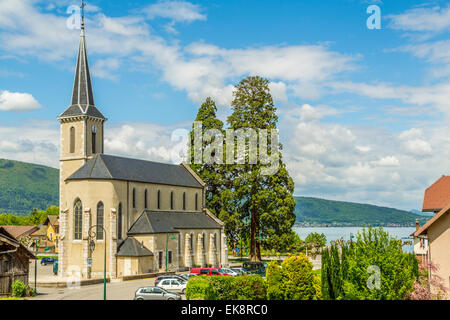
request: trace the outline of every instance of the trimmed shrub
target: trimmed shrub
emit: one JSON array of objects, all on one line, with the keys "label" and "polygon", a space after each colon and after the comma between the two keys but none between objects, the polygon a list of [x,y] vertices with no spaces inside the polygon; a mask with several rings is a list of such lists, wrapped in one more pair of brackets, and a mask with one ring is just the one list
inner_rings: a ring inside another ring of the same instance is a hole
[{"label": "trimmed shrub", "polygon": [[271,300],[313,300],[320,299],[321,295],[320,289],[320,282],[318,278],[314,273],[312,264],[304,254],[301,253],[297,256],[292,256],[283,261],[280,267],[275,263],[271,263],[268,269],[267,276],[268,292],[267,297]]},{"label": "trimmed shrub", "polygon": [[233,277],[234,279],[233,283],[232,298],[234,300],[266,300],[267,294],[266,285],[264,279],[259,275],[243,275],[241,276]]},{"label": "trimmed shrub", "polygon": [[196,276],[189,279],[186,289],[186,300],[217,300],[217,295],[215,291],[211,281],[210,281],[209,277],[203,276]]},{"label": "trimmed shrub", "polygon": [[217,296],[218,301],[219,300],[232,300],[233,298],[233,292],[235,285],[235,277],[229,276],[211,276],[213,277],[209,277],[209,281],[211,282]]},{"label": "trimmed shrub", "polygon": [[18,280],[17,280],[13,282],[12,287],[12,293],[13,297],[22,297],[26,296],[27,291],[27,287],[22,281]]}]

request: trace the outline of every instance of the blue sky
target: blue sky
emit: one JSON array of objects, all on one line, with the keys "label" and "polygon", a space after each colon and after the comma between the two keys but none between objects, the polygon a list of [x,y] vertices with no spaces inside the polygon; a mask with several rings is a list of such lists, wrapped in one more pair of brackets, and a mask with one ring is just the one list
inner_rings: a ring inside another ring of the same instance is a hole
[{"label": "blue sky", "polygon": [[[175,142],[170,140],[174,130],[189,127],[201,102],[209,95],[218,103],[220,116],[223,120],[230,112],[233,86],[247,75],[260,75],[269,79],[280,118],[279,126],[284,158],[296,185],[295,194],[392,206],[404,209],[420,209],[424,189],[441,175],[449,173],[447,161],[450,151],[447,121],[450,114],[450,7],[448,1],[373,1],[351,0],[329,1],[129,1],[125,2],[90,0],[86,8],[87,47],[93,79],[96,106],[108,117],[105,147],[105,153],[169,162]],[[80,30],[68,28],[69,6],[79,5],[79,1],[1,0],[0,5],[0,157],[58,166],[59,135],[57,117],[69,105]],[[381,30],[367,29],[367,7],[375,3],[381,10]]]}]

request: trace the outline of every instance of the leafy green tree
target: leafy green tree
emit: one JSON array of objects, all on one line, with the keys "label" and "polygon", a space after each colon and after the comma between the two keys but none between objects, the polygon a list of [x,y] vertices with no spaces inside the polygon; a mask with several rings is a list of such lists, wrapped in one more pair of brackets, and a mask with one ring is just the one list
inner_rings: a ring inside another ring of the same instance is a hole
[{"label": "leafy green tree", "polygon": [[27,216],[16,216],[12,214],[0,214],[0,225],[15,225],[19,226],[34,225],[39,225],[43,223],[49,215],[59,215],[59,207],[55,206],[51,206],[46,210],[40,210],[35,209]]},{"label": "leafy green tree", "polygon": [[[250,161],[250,154],[246,153],[245,164],[236,164],[230,169],[234,197],[238,200],[236,204],[242,222],[250,225],[250,259],[261,260],[261,241],[267,249],[280,249],[292,243],[294,237],[292,227],[295,221],[294,209],[295,203],[293,196],[294,184],[282,160],[281,151],[279,153],[278,171],[271,175],[263,175],[261,171],[263,163]],[[233,131],[252,129],[261,135],[261,130],[275,129],[278,119],[272,97],[269,88],[269,81],[258,76],[251,76],[244,79],[236,86],[232,103],[233,112],[228,118],[228,124]],[[257,150],[261,153],[261,144],[257,141]],[[248,147],[250,136],[245,140]],[[273,136],[269,141],[274,141]]]},{"label": "leafy green tree", "polygon": [[312,232],[314,233],[309,233],[307,237],[305,239],[305,243],[311,248],[321,248],[325,246],[327,241],[326,236],[322,233],[320,234],[316,232]]},{"label": "leafy green tree", "polygon": [[[414,282],[417,276],[417,268],[410,254],[403,252],[401,242],[390,235],[381,228],[371,228],[369,225],[368,229],[364,229],[357,234],[357,240],[351,244],[347,257],[348,264],[347,277],[343,281],[344,299],[359,300],[395,300],[404,299],[412,291]],[[380,271],[378,284],[376,277],[377,277],[376,270]]]}]

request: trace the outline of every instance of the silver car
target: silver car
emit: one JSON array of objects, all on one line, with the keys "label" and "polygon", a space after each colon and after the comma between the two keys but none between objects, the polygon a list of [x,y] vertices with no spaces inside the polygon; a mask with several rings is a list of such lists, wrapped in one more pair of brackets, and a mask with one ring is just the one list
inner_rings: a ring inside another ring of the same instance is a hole
[{"label": "silver car", "polygon": [[176,293],[169,292],[166,290],[162,288],[158,287],[143,287],[138,289],[135,293],[134,301],[135,300],[181,300],[181,295],[180,295]]}]

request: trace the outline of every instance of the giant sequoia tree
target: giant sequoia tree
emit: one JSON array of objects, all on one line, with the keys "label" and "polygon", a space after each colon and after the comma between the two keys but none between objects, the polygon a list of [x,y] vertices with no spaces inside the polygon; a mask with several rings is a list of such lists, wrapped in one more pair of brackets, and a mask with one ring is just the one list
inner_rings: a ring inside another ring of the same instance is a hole
[{"label": "giant sequoia tree", "polygon": [[[194,130],[200,123],[194,123],[191,135],[191,145],[190,154],[192,167],[207,185],[206,206],[225,223],[225,232],[233,248],[243,236],[248,239],[250,246],[250,258],[260,260],[262,243],[266,249],[284,250],[293,243],[295,236],[292,227],[295,221],[294,207],[295,203],[293,196],[294,184],[288,173],[279,151],[282,147],[278,143],[278,138],[271,135],[271,130],[275,130],[278,119],[268,84],[268,80],[256,76],[243,79],[235,88],[231,114],[228,118],[229,129],[224,137],[223,123],[216,116],[217,109],[213,100],[209,97],[201,106],[195,121],[202,121],[200,129]],[[265,130],[269,132],[267,137],[262,134]],[[276,163],[266,162],[276,158]],[[269,173],[268,167],[275,170]],[[231,140],[229,130],[233,131]],[[202,136],[199,141],[199,131]]]},{"label": "giant sequoia tree", "polygon": [[[278,170],[270,174],[263,174],[262,170],[267,167],[260,161],[262,149],[261,139],[256,139],[257,148],[260,158],[255,164],[250,161],[250,153],[246,154],[245,163],[235,164],[232,169],[233,187],[234,198],[239,199],[237,203],[241,221],[250,223],[250,259],[254,259],[255,251],[257,260],[261,259],[260,249],[262,241],[267,249],[284,249],[292,242],[293,236],[292,227],[295,221],[294,207],[295,203],[293,196],[294,184],[288,173],[280,153],[277,165]],[[257,76],[251,76],[244,79],[237,85],[233,94],[232,108],[233,112],[228,118],[229,127],[234,130],[244,130],[253,129],[261,137],[262,130],[276,129],[278,119],[272,97],[269,88],[269,81]],[[272,135],[269,141],[278,143]],[[272,144],[271,151],[278,152],[278,148],[274,149]],[[246,141],[250,143],[251,136]]]}]

